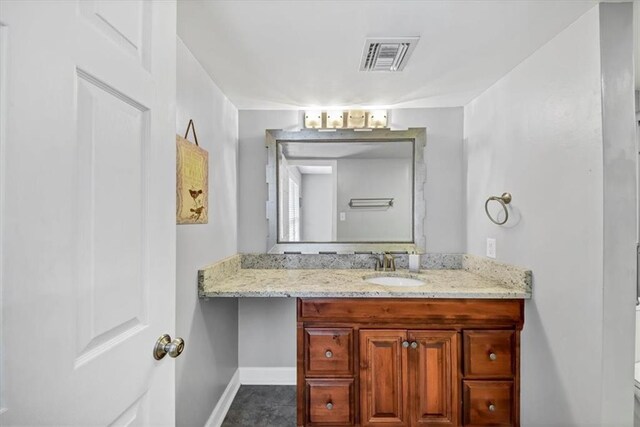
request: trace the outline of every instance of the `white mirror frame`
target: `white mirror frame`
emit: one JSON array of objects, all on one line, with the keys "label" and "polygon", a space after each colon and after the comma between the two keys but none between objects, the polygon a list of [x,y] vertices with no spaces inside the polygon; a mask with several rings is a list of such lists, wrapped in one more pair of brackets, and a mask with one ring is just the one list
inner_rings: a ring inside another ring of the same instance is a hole
[{"label": "white mirror frame", "polygon": [[[305,129],[298,131],[266,130],[266,145],[268,152],[268,161],[266,169],[266,176],[268,187],[268,200],[266,206],[268,225],[267,247],[270,253],[286,253],[290,252],[309,253],[332,252],[338,253],[371,252],[410,252],[424,253],[426,248],[426,240],[424,230],[424,223],[426,208],[424,189],[426,178],[425,152],[426,140],[426,128],[410,128],[406,130],[374,129],[365,131],[350,129],[341,129],[333,131],[327,131],[312,129]],[[332,141],[348,141],[359,142],[412,141],[414,145],[413,219],[413,243],[375,242],[349,243],[331,242],[321,243],[287,242],[279,243],[277,238],[278,228],[277,177],[277,142],[330,142]]]}]

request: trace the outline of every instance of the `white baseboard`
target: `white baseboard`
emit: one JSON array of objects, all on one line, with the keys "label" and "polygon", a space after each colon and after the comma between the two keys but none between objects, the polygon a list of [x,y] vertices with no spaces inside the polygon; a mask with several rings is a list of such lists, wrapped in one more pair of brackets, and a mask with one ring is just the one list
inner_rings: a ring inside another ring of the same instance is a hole
[{"label": "white baseboard", "polygon": [[237,369],[228,384],[226,388],[212,412],[204,427],[219,427],[221,426],[241,384],[240,379],[240,370]]},{"label": "white baseboard", "polygon": [[296,367],[240,367],[240,384],[253,385],[296,385]]}]

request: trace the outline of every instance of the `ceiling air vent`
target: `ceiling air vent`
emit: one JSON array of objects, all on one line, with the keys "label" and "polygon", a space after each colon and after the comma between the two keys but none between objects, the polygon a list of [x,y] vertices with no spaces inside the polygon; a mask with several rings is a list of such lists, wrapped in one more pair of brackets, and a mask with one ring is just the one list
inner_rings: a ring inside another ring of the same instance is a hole
[{"label": "ceiling air vent", "polygon": [[394,37],[388,38],[370,38],[366,39],[360,66],[360,71],[401,71],[405,66],[420,37],[406,37],[402,38]]}]

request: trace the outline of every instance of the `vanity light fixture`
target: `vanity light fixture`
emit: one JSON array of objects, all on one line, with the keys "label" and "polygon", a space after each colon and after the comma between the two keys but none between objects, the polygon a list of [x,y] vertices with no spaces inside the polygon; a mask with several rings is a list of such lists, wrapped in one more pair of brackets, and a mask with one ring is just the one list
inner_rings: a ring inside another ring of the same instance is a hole
[{"label": "vanity light fixture", "polygon": [[345,113],[342,111],[327,111],[326,114],[326,128],[344,128],[344,119]]},{"label": "vanity light fixture", "polygon": [[323,113],[320,111],[305,111],[304,122],[305,128],[323,128],[323,122],[322,117]]},{"label": "vanity light fixture", "polygon": [[368,123],[367,127],[372,128],[387,128],[387,115],[388,115],[386,110],[375,110],[368,113]]},{"label": "vanity light fixture", "polygon": [[388,110],[331,110],[327,111],[313,110],[304,112],[304,127],[308,129],[329,130],[344,129],[344,128],[364,131],[379,128],[387,128],[389,122],[388,118],[389,114]]},{"label": "vanity light fixture", "polygon": [[347,117],[347,128],[363,128],[367,126],[365,126],[366,120],[366,111],[362,110],[349,110]]}]

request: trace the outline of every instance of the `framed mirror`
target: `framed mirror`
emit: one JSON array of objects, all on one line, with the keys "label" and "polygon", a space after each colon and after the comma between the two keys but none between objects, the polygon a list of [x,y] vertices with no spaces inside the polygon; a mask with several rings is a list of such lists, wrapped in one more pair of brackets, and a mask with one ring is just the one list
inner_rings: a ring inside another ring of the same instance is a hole
[{"label": "framed mirror", "polygon": [[347,129],[328,132],[309,129],[297,131],[267,130],[266,137],[268,156],[267,177],[269,199],[267,203],[267,216],[269,224],[268,248],[270,253],[342,253],[390,251],[395,252],[424,252],[425,242],[423,227],[425,213],[424,190],[425,173],[424,154],[427,131],[423,128],[412,128],[405,131],[393,131],[386,129],[363,131]]}]

